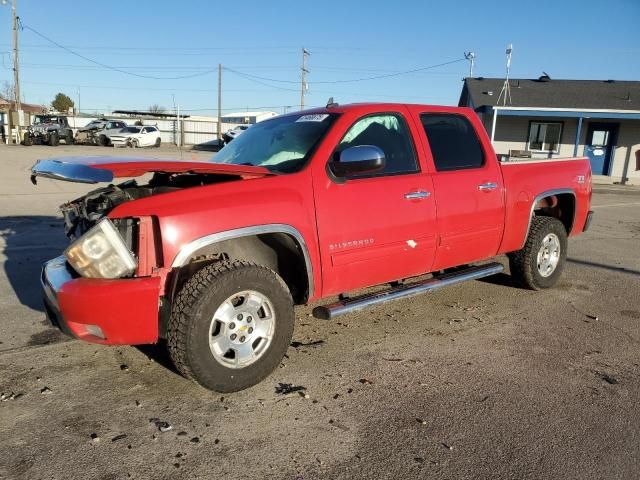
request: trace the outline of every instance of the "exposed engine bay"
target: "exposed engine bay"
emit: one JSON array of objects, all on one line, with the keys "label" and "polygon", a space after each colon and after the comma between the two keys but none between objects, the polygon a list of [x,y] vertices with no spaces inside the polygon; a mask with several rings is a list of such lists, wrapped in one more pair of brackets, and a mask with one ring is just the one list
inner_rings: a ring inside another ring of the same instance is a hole
[{"label": "exposed engine bay", "polygon": [[[137,181],[132,179],[118,184],[111,184],[105,187],[93,190],[81,197],[59,206],[64,218],[66,236],[71,240],[75,240],[87,231],[117,206],[127,202],[159,194],[168,193],[179,190],[241,179],[241,177],[228,175],[183,173],[177,174],[155,172],[147,184],[139,185]],[[131,228],[132,220],[116,222],[114,223],[130,246],[133,233]]]}]

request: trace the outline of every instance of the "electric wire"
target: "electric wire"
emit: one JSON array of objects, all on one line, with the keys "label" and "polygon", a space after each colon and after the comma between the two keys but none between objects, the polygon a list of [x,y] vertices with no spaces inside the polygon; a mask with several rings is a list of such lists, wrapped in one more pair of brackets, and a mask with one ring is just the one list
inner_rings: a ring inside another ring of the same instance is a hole
[{"label": "electric wire", "polygon": [[127,75],[134,76],[140,78],[158,80],[175,80],[193,78],[206,75],[212,73],[215,69],[210,69],[205,71],[188,75],[169,77],[161,77],[139,74],[131,72],[96,61],[64,46],[53,40],[29,26],[20,23],[21,28],[24,30],[28,30],[40,37],[62,49],[69,53],[74,55],[91,63],[101,66],[101,67]]}]

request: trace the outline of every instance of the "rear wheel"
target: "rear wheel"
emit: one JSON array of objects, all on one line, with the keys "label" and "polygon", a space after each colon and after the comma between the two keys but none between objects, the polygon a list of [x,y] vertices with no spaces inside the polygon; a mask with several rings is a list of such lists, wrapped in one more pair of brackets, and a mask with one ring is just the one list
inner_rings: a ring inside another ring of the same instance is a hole
[{"label": "rear wheel", "polygon": [[168,327],[168,346],[171,357],[179,371],[186,377],[194,380],[206,388],[220,392],[231,392],[241,390],[259,383],[279,365],[290,343],[294,325],[293,303],[289,290],[279,275],[265,267],[242,261],[232,261],[213,264],[203,268],[187,281],[175,299]]},{"label": "rear wheel", "polygon": [[564,224],[559,220],[553,217],[537,216],[532,219],[531,227],[524,248],[516,252],[509,254],[509,259],[511,275],[517,283],[529,289],[538,290],[554,286],[560,278],[566,260],[567,250],[567,234]]},{"label": "rear wheel", "polygon": [[68,132],[65,138],[65,143],[68,145],[73,145],[74,143],[74,139],[73,134],[72,132]]},{"label": "rear wheel", "polygon": [[161,139],[159,136],[156,140],[155,144],[153,145],[157,148],[159,148],[161,145]]},{"label": "rear wheel", "polygon": [[26,146],[32,146],[33,144],[33,140],[32,136],[28,133],[24,135],[23,141],[23,145]]}]

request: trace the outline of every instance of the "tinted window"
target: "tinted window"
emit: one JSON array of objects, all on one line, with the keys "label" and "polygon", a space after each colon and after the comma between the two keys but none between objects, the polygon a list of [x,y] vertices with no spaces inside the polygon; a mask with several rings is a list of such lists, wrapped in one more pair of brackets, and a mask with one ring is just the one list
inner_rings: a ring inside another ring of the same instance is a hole
[{"label": "tinted window", "polygon": [[484,163],[484,152],[473,127],[468,119],[461,115],[449,114],[422,114],[421,121],[426,134],[437,171],[443,171],[474,168],[481,167]]},{"label": "tinted window", "polygon": [[348,131],[337,148],[338,153],[350,147],[365,145],[371,145],[379,147],[385,153],[386,163],[385,170],[377,175],[417,172],[418,168],[415,153],[404,119],[398,115],[388,114],[378,114],[365,117],[357,121]]}]

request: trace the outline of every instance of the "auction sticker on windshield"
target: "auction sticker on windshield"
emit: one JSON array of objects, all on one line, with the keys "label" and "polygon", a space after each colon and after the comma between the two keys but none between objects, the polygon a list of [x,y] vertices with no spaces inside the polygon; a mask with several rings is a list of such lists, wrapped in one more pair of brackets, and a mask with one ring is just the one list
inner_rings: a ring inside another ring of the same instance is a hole
[{"label": "auction sticker on windshield", "polygon": [[321,122],[326,119],[329,115],[330,114],[308,114],[302,116],[295,121],[298,122]]}]

